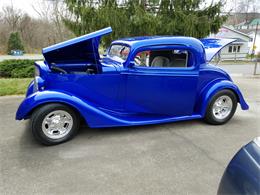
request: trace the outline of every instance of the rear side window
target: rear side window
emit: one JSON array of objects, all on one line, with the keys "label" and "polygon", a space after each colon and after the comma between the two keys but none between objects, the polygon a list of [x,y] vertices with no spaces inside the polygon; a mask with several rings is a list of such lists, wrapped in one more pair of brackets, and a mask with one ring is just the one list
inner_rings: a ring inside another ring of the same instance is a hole
[{"label": "rear side window", "polygon": [[137,54],[134,59],[136,66],[149,67],[174,68],[185,68],[193,66],[192,60],[190,51],[185,50],[176,49],[172,50],[150,50],[144,51],[137,53]]}]

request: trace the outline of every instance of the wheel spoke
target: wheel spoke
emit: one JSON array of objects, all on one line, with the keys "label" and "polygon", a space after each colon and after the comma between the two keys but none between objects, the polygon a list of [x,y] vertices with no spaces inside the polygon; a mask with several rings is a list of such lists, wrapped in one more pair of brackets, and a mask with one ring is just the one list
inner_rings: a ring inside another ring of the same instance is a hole
[{"label": "wheel spoke", "polygon": [[220,96],[215,102],[213,105],[212,109],[213,111],[213,115],[218,119],[222,120],[229,116],[229,115],[231,112],[233,104],[231,98],[229,96],[225,95],[224,96]]},{"label": "wheel spoke", "polygon": [[[67,112],[63,110],[57,110],[48,114],[44,119],[42,123],[42,129],[45,135],[50,138],[54,139],[58,139],[63,137],[67,135],[70,131],[72,129],[73,123],[72,116]],[[45,125],[47,124],[48,126]]]}]

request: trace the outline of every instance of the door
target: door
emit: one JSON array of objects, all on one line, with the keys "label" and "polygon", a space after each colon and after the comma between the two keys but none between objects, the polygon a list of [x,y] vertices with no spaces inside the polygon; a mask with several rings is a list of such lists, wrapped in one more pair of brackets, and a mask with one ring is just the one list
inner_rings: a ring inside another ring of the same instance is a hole
[{"label": "door", "polygon": [[190,51],[176,48],[168,50],[158,50],[158,48],[155,50],[143,51],[138,53],[134,58],[134,66],[128,68],[123,74],[126,74],[127,79],[126,84],[126,94],[125,109],[129,112],[153,114],[176,116],[181,116],[192,115],[194,107],[198,77],[198,69],[195,64],[194,57]]}]

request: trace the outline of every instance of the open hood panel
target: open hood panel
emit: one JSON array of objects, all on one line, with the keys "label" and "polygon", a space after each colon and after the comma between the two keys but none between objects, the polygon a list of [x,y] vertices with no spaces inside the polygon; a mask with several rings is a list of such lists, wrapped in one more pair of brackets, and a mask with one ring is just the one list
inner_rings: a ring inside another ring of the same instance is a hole
[{"label": "open hood panel", "polygon": [[47,47],[42,50],[43,55],[45,59],[49,65],[53,63],[57,64],[64,63],[62,64],[71,63],[95,63],[100,59],[98,50],[100,39],[103,36],[112,32],[112,31],[111,27],[109,27],[82,36],[71,39],[67,41],[63,42]]},{"label": "open hood panel", "polygon": [[216,54],[223,48],[227,45],[237,40],[235,39],[228,39],[212,38],[204,38],[199,40],[203,43],[205,50],[206,56],[206,60],[207,62],[211,61]]}]

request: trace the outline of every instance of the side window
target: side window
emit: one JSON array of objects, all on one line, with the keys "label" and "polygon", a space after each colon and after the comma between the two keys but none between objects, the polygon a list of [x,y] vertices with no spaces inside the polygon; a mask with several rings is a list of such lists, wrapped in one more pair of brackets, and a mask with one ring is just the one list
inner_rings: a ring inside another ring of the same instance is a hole
[{"label": "side window", "polygon": [[136,66],[147,67],[154,67],[171,68],[169,67],[176,68],[182,68],[189,67],[193,66],[192,60],[190,52],[186,50],[175,49],[173,50],[150,50],[144,51],[137,53],[137,54],[134,59]]}]

